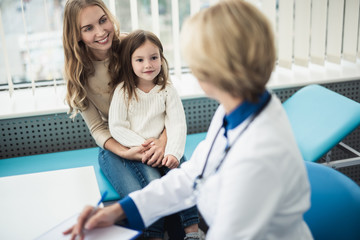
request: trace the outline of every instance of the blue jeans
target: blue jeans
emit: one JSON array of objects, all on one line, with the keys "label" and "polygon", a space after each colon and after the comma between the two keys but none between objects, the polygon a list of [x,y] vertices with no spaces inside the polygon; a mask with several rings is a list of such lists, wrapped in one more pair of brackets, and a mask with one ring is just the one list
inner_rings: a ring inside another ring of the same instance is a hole
[{"label": "blue jeans", "polygon": [[[100,148],[98,157],[100,168],[121,198],[126,196],[132,192],[143,188],[153,180],[157,179],[166,174],[170,169],[164,167],[162,168],[154,168],[145,164],[140,161],[127,160],[107,150]],[[199,222],[198,212],[196,207],[192,207],[192,208],[184,210],[178,213],[181,220],[182,225],[184,228]],[[159,238],[164,238],[164,219],[162,218],[155,222],[144,231],[143,235],[144,237]],[[184,161],[183,157],[180,162]]]}]

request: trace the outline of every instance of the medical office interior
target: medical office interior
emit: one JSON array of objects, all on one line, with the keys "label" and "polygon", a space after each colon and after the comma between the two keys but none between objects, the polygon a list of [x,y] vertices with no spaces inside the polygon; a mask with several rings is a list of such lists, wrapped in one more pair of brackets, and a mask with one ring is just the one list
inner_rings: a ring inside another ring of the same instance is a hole
[{"label": "medical office interior", "polygon": [[[64,101],[65,91],[65,82],[63,78],[64,58],[62,43],[62,19],[65,0],[0,0],[0,192],[0,239],[33,239],[43,232],[80,210],[84,204],[95,204],[98,198],[105,190],[109,191],[107,202],[117,201],[118,197],[101,172],[97,162],[97,146],[80,114],[72,121],[67,113],[68,108]],[[276,36],[277,62],[267,88],[277,95],[284,104],[305,161],[324,166],[327,170],[309,173],[313,194],[312,205],[315,209],[305,217],[316,239],[329,239],[327,234],[344,231],[360,236],[360,54],[360,0],[248,0],[265,13],[272,25]],[[215,101],[206,97],[181,56],[179,38],[182,24],[187,17],[214,4],[219,0],[103,0],[120,22],[120,32],[129,32],[140,28],[154,32],[164,44],[164,52],[170,66],[171,79],[182,99],[187,121],[187,137],[185,156],[189,159],[197,144],[204,138],[211,119],[218,105]],[[72,184],[66,174],[71,170],[86,168],[86,178],[90,180],[85,188],[81,186],[85,183]],[[51,194],[55,194],[53,201],[61,201],[65,204],[51,203],[47,200]],[[34,201],[34,207],[23,210],[25,202]],[[59,173],[58,179],[54,183],[53,172]],[[30,225],[34,217],[36,228]],[[58,187],[62,189],[55,193],[51,192]]]}]

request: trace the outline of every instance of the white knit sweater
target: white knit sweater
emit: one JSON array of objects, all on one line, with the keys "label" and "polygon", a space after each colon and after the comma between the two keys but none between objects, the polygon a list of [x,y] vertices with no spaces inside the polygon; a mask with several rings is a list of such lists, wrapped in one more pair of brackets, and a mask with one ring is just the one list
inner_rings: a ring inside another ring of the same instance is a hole
[{"label": "white knit sweater", "polygon": [[145,140],[153,137],[158,139],[165,127],[166,128],[167,138],[167,143],[164,155],[170,154],[174,156],[179,160],[183,156],[184,152],[186,137],[186,123],[184,110],[181,100],[174,87],[171,83],[167,85],[165,89],[161,90],[161,86],[157,85],[147,93],[146,93],[136,87],[137,101],[134,96],[129,103],[127,94],[124,94],[123,85],[121,82],[116,88],[110,105],[109,114],[109,126],[111,134],[118,142],[127,147],[140,146]]}]

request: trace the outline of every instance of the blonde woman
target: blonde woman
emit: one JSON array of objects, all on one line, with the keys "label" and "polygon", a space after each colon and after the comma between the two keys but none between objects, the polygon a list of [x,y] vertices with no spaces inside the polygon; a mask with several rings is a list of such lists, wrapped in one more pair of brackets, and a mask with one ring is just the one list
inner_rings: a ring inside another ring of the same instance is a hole
[{"label": "blonde woman", "polygon": [[[119,52],[121,39],[119,31],[119,26],[114,17],[101,0],[68,0],[65,4],[63,30],[63,44],[65,56],[65,78],[67,82],[67,89],[66,100],[73,118],[77,113],[81,114],[98,146],[100,147],[98,156],[100,168],[121,197],[125,197],[129,193],[142,188],[150,182],[161,177],[160,173],[156,167],[160,165],[163,158],[166,144],[166,131],[157,139],[149,139],[140,146],[129,148],[118,143],[110,134],[108,123],[108,115],[113,87],[112,82],[119,78],[120,62]],[[150,238],[152,232],[157,232],[157,228],[148,228]],[[120,158],[125,158],[131,160],[125,164]],[[142,161],[148,163],[143,165]]]},{"label": "blonde woman", "polygon": [[305,166],[284,110],[278,98],[267,91],[266,86],[275,64],[275,54],[274,39],[270,24],[262,13],[255,7],[246,1],[234,0],[224,0],[193,16],[185,24],[182,30],[182,47],[185,58],[206,95],[217,100],[220,104],[213,118],[205,140],[198,145],[190,160],[181,165],[181,169],[174,169],[161,179],[153,181],[145,188],[130,194],[119,202],[98,211],[91,218],[86,219],[94,207],[88,207],[84,209],[77,223],[72,230],[72,240],[83,228],[88,229],[112,224],[117,220],[127,218],[132,226],[147,226],[162,216],[196,204],[200,212],[209,226],[206,238],[214,240],[223,239],[313,239],[310,231],[303,219],[303,215],[310,207],[310,189]]}]

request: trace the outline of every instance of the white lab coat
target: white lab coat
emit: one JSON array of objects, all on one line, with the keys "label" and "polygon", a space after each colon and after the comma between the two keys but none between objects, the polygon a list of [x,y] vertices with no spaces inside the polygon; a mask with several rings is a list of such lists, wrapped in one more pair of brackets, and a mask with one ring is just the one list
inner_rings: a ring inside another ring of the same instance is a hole
[{"label": "white lab coat", "polygon": [[[309,229],[303,219],[303,215],[310,206],[310,189],[305,166],[297,146],[284,110],[278,98],[274,95],[268,105],[234,144],[218,172],[214,173],[214,170],[218,165],[226,145],[226,140],[221,129],[211,153],[205,172],[205,180],[200,186],[196,197],[193,188],[194,179],[202,172],[206,157],[216,133],[221,126],[225,112],[222,106],[219,107],[214,116],[205,140],[201,142],[194,152],[190,160],[183,164],[180,169],[174,169],[161,179],[154,181],[141,191],[135,192],[129,195],[136,205],[144,223],[148,226],[162,216],[170,214],[197,204],[199,210],[209,227],[206,238],[215,240],[224,239],[293,239],[312,239]],[[229,141],[232,145],[235,138],[248,122],[247,119],[234,129],[228,131]]]}]

